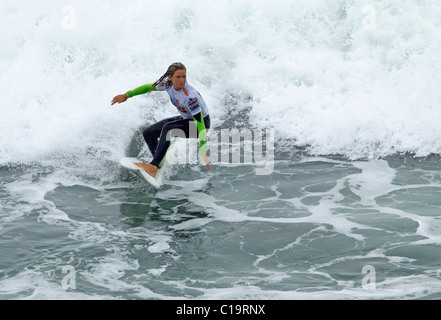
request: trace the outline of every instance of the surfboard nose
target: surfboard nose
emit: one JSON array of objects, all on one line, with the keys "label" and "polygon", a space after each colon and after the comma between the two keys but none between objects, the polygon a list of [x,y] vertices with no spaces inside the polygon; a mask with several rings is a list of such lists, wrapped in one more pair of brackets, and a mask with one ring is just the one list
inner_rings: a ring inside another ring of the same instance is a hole
[{"label": "surfboard nose", "polygon": [[[130,170],[137,174],[153,187],[157,189],[159,189],[162,185],[161,181],[151,175],[143,168],[144,162],[136,158],[127,157],[123,157],[120,161],[121,166],[125,167],[125,168]],[[140,164],[140,166],[138,165],[136,164]]]}]

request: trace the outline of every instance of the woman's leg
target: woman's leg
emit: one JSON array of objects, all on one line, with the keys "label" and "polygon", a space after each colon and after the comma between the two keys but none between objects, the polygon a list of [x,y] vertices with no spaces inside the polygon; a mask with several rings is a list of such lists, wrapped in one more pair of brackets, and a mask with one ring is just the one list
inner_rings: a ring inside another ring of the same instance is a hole
[{"label": "woman's leg", "polygon": [[[197,130],[196,125],[193,119],[181,119],[173,121],[170,121],[163,125],[158,145],[157,146],[155,155],[153,160],[149,163],[158,167],[162,162],[171,143],[171,139],[174,137],[191,138],[198,138],[198,134]],[[208,115],[204,119],[207,132],[210,127],[210,119]],[[195,118],[200,122],[200,115],[196,115]]]},{"label": "woman's leg", "polygon": [[[154,155],[152,161],[148,164],[139,163],[137,165],[145,169],[148,173],[154,177],[156,176],[157,169],[164,159],[173,137],[196,138],[198,137],[196,126],[193,119],[183,119],[181,116],[165,119],[147,128],[144,132],[144,137],[150,149]],[[210,127],[210,119],[208,115],[204,119],[207,132]],[[159,136],[159,143],[157,139],[159,128],[161,128]],[[200,116],[196,116],[197,120],[200,121]],[[194,127],[194,131],[190,128],[192,124]],[[195,132],[196,136],[193,136]]]},{"label": "woman's leg", "polygon": [[184,133],[184,137],[188,137],[189,127],[189,122],[193,119],[182,119],[172,121],[168,122],[164,124],[161,131],[159,140],[154,157],[150,163],[151,164],[158,167],[162,162],[171,143],[171,139],[176,136],[183,137],[182,131]]},{"label": "woman's leg", "polygon": [[182,117],[178,116],[174,116],[176,117],[167,118],[162,120],[147,127],[143,132],[143,136],[145,140],[152,155],[153,156],[155,156],[158,144],[158,140],[161,134],[162,129],[163,127],[166,123],[182,119]]}]

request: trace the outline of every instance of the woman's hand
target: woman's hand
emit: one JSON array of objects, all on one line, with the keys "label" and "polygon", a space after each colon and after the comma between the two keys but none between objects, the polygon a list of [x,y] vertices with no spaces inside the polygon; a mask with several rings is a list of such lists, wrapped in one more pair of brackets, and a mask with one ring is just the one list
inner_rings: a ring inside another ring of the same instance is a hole
[{"label": "woman's hand", "polygon": [[112,101],[111,104],[112,105],[116,103],[120,103],[125,102],[128,98],[126,94],[122,94],[115,96]]},{"label": "woman's hand", "polygon": [[201,154],[201,158],[203,159],[207,166],[210,171],[211,169],[211,168],[209,164],[208,158],[206,154]]}]

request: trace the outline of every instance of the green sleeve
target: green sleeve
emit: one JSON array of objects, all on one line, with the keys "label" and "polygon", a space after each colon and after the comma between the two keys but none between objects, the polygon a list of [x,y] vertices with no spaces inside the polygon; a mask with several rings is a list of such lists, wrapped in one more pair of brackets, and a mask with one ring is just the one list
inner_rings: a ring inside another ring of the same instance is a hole
[{"label": "green sleeve", "polygon": [[[154,84],[146,84],[131,90],[127,91],[126,94],[128,98],[130,98],[136,95],[144,94],[148,92],[152,86]],[[153,91],[157,91],[157,89],[155,88],[153,88]]]},{"label": "green sleeve", "polygon": [[197,119],[193,117],[193,118],[197,125],[197,129],[200,143],[200,150],[202,154],[206,155],[206,151],[207,135],[206,129],[203,118],[202,111],[201,113],[201,120],[200,122],[196,120]]}]

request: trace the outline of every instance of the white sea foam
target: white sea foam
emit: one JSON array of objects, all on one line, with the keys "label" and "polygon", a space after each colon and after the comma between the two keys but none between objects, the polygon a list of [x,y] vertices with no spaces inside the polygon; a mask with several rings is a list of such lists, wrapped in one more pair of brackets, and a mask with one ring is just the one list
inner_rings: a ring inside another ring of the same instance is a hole
[{"label": "white sea foam", "polygon": [[133,1],[126,5],[116,1],[96,2],[74,1],[68,6],[53,0],[44,3],[5,1],[1,7],[0,38],[3,44],[0,54],[0,84],[2,95],[0,126],[0,165],[12,162],[29,163],[61,154],[83,156],[92,148],[101,151],[96,157],[118,160],[122,156],[135,128],[176,113],[162,93],[154,93],[149,97],[135,97],[123,104],[110,106],[111,97],[143,84],[155,81],[173,61],[183,61],[188,69],[188,81],[197,87],[207,101],[215,124],[220,124],[219,118],[230,110],[225,97],[235,97],[237,111],[249,107],[251,125],[260,128],[275,128],[275,140],[293,139],[295,144],[308,147],[313,154],[340,153],[352,158],[369,157],[407,151],[422,155],[441,152],[441,130],[439,125],[441,94],[437,84],[441,82],[439,58],[441,34],[440,29],[441,11],[435,0],[422,2],[389,0],[380,2],[352,1],[296,1],[280,0],[275,2],[235,1],[206,4],[197,0],[185,4],[172,1]]}]

